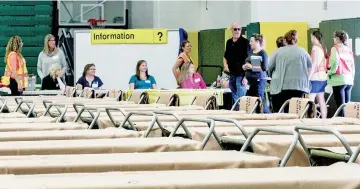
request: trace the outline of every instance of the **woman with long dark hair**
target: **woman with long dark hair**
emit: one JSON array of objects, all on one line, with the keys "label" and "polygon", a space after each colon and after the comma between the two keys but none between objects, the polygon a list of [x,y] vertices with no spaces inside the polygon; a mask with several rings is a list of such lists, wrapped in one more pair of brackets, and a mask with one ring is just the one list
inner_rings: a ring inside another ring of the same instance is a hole
[{"label": "woman with long dark hair", "polygon": [[180,84],[178,80],[179,78],[180,71],[184,63],[194,63],[190,55],[191,49],[191,45],[189,41],[183,41],[180,46],[180,50],[181,52],[177,58],[177,60],[172,69],[173,74],[176,79],[178,84]]},{"label": "woman with long dark hair", "polygon": [[152,76],[148,74],[148,70],[147,63],[145,60],[140,60],[137,62],[136,69],[136,74],[131,77],[129,81],[129,88],[130,90],[139,89],[155,89],[157,88],[155,78]]},{"label": "woman with long dark hair", "polygon": [[[328,84],[333,87],[333,95],[335,100],[338,107],[344,103],[348,103],[351,99],[351,90],[354,84],[355,68],[353,53],[351,49],[347,46],[348,34],[344,31],[336,31],[333,38],[334,42],[334,46],[331,48],[330,53],[329,61],[327,66],[328,68],[327,74],[328,76]],[[341,116],[344,116],[344,110],[341,111]]]},{"label": "woman with long dark hair", "polygon": [[327,108],[324,96],[325,88],[327,84],[327,78],[325,62],[327,58],[327,51],[325,45],[323,44],[322,37],[322,33],[319,31],[314,31],[311,35],[312,49],[311,54],[312,68],[309,74],[309,78],[311,83],[311,88],[309,96],[310,100],[314,101],[316,97],[320,107],[321,113],[321,117],[324,119],[328,118],[327,117]]}]

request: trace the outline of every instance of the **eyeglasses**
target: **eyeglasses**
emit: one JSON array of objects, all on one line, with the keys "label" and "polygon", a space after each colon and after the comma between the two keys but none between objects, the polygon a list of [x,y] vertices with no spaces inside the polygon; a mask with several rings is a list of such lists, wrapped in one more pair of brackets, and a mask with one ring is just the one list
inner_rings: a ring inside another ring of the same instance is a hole
[{"label": "eyeglasses", "polygon": [[233,28],[233,31],[240,31],[242,29],[240,28]]}]

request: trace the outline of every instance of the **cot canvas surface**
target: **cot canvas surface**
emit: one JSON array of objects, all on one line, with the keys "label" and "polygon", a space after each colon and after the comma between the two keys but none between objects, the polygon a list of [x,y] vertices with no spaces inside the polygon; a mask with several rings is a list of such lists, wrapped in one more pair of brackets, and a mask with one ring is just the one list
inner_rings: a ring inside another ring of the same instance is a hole
[{"label": "cot canvas surface", "polygon": [[75,30],[74,34],[75,76],[75,82],[81,77],[85,65],[93,62],[96,66],[96,76],[100,77],[104,84],[101,88],[106,89],[129,89],[129,78],[136,73],[136,65],[139,60],[146,60],[148,64],[148,73],[155,77],[158,88],[173,89],[177,87],[176,81],[172,72],[172,67],[177,59],[179,47],[179,30],[168,30],[168,44],[91,44],[91,35],[90,30]]}]

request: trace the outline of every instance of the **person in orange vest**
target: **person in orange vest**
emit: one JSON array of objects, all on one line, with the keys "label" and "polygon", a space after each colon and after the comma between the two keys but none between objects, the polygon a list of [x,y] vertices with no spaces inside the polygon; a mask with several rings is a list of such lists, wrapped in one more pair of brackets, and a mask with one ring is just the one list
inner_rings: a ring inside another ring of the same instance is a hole
[{"label": "person in orange vest", "polygon": [[2,78],[2,85],[7,86],[11,91],[11,95],[13,96],[17,96],[22,95],[23,90],[28,86],[28,74],[26,64],[26,62],[21,52],[23,46],[22,39],[18,36],[12,36],[8,42],[6,49],[6,53],[4,59],[5,65],[6,63],[4,75]]},{"label": "person in orange vest", "polygon": [[180,71],[184,63],[194,63],[190,55],[191,49],[191,45],[189,41],[183,41],[180,47],[181,52],[177,58],[177,60],[172,69],[172,71],[175,77],[178,84],[179,85],[180,85],[179,80]]}]

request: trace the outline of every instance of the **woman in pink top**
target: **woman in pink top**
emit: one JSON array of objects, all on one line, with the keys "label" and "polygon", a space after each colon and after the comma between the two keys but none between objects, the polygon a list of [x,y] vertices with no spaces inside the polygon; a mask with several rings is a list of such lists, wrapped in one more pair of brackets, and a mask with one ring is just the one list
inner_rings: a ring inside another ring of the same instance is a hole
[{"label": "woman in pink top", "polygon": [[184,65],[182,66],[179,78],[179,83],[181,84],[181,88],[186,89],[206,89],[206,85],[202,77],[199,73],[195,72],[193,63],[184,63]]}]

